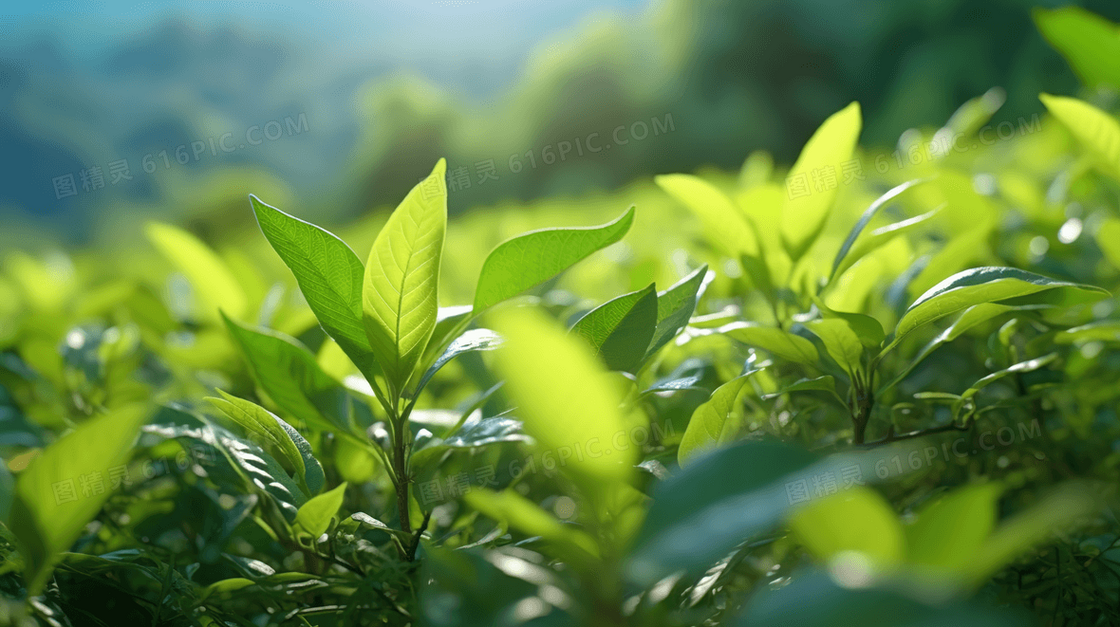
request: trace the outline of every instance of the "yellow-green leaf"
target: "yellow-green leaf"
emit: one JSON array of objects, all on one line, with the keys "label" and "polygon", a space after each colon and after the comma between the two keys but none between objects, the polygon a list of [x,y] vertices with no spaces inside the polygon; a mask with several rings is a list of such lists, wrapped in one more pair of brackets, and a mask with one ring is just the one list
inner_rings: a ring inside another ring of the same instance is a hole
[{"label": "yellow-green leaf", "polygon": [[228,267],[214,251],[193,235],[175,226],[152,222],[146,226],[147,236],[161,253],[187,278],[201,302],[203,313],[208,319],[217,320],[219,308],[235,319],[241,319],[247,311],[248,304],[242,287]]},{"label": "yellow-green leaf", "polygon": [[134,439],[150,414],[147,406],[138,404],[122,407],[89,419],[48,447],[18,476],[15,497],[12,507],[10,528],[20,542],[22,555],[26,564],[25,577],[30,594],[35,595],[41,591],[60,552],[67,550],[112,494],[110,474],[128,462]]},{"label": "yellow-green leaf", "polygon": [[1067,127],[1070,131],[1095,159],[1101,170],[1120,182],[1120,123],[1111,115],[1083,101],[1073,98],[1041,94],[1040,98],[1051,114]]},{"label": "yellow-green leaf", "polygon": [[[782,238],[791,257],[796,260],[804,254],[816,239],[823,228],[837,194],[843,163],[851,160],[862,126],[860,106],[856,101],[827,119],[807,142],[787,178],[790,188],[783,210],[781,226]],[[823,183],[818,187],[813,185],[816,177],[827,177],[831,171],[831,184]],[[806,186],[803,194],[800,187],[803,182]]]},{"label": "yellow-green leaf", "polygon": [[616,436],[626,431],[627,424],[619,408],[621,398],[606,371],[583,340],[565,333],[561,327],[531,310],[518,309],[495,313],[495,325],[506,339],[506,344],[496,352],[496,369],[505,378],[507,392],[518,407],[516,415],[524,419],[526,431],[537,440],[540,448],[559,456],[563,450],[570,454],[565,468],[573,477],[592,489],[599,489],[604,482],[623,481],[631,473],[637,448],[631,445],[619,446]]},{"label": "yellow-green leaf", "polygon": [[906,550],[903,531],[897,516],[885,499],[874,490],[861,486],[855,486],[823,498],[817,498],[794,512],[790,519],[791,530],[808,551],[825,562],[845,552],[857,552],[863,554],[879,567],[887,567],[897,564],[905,558]]},{"label": "yellow-green leaf", "polygon": [[367,336],[375,356],[392,388],[398,393],[403,389],[435,328],[438,308],[438,282],[447,221],[447,194],[445,178],[446,163],[442,158],[427,178],[413,188],[393,213],[375,240],[366,266],[363,293],[363,319]]},{"label": "yellow-green leaf", "polygon": [[308,500],[304,505],[300,507],[296,517],[296,523],[316,539],[328,530],[331,520],[338,512],[343,502],[347,483],[344,482],[332,490]]}]

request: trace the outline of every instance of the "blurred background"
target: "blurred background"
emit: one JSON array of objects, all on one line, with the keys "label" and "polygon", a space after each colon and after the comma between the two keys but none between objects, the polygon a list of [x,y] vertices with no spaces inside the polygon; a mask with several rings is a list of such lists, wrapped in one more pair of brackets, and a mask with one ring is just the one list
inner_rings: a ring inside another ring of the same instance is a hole
[{"label": "blurred background", "polygon": [[[580,198],[658,173],[691,171],[708,166],[736,171],[751,151],[765,150],[787,165],[821,120],[855,99],[863,105],[863,146],[890,146],[906,128],[942,124],[961,103],[999,85],[1008,96],[995,121],[1039,113],[1038,92],[1073,93],[1078,81],[1060,56],[1045,44],[1030,20],[1030,7],[1069,4],[1013,0],[781,0],[571,0],[562,3],[507,0],[386,0],[379,2],[213,2],[192,4],[108,1],[5,2],[0,17],[0,246],[21,248],[107,244],[141,237],[144,221],[179,222],[209,241],[252,224],[246,195],[251,192],[287,211],[328,226],[349,223],[378,208],[395,205],[442,155],[449,159],[450,210],[454,216],[497,203],[526,203],[546,197]],[[1120,21],[1120,2],[1099,0],[1080,3],[1108,19]]]}]

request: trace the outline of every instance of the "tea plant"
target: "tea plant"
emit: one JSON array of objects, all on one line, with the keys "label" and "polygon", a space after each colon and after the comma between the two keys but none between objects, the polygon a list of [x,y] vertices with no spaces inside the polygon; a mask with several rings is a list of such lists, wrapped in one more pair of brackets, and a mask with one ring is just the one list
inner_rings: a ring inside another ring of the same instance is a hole
[{"label": "tea plant", "polygon": [[[600,226],[542,228],[497,243],[508,222],[544,224],[558,211],[480,210],[450,224],[443,160],[388,214],[361,223],[346,239],[372,241],[365,262],[338,236],[250,195],[254,232],[213,247],[182,228],[153,222],[144,231],[156,252],[126,249],[65,257],[9,253],[0,284],[0,625],[724,625],[1114,624],[1120,621],[1120,526],[1116,521],[1117,413],[1120,328],[1114,295],[1120,281],[1120,129],[1104,90],[1086,99],[1041,95],[1048,117],[990,145],[981,141],[1001,101],[995,90],[965,105],[941,129],[907,130],[895,151],[873,155],[858,148],[863,115],[855,102],[826,120],[787,172],[756,152],[739,173],[669,174],[590,203],[560,203],[567,220],[636,204]],[[1039,27],[1091,86],[1120,86],[1095,51],[1115,46],[1114,27],[1076,8],[1037,12]]]}]

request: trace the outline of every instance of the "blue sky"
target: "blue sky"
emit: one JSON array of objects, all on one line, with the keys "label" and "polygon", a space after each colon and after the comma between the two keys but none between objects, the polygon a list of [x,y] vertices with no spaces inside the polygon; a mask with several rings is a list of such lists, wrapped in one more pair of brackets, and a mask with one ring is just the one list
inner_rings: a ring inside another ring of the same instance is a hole
[{"label": "blue sky", "polygon": [[163,19],[180,15],[202,25],[235,24],[251,31],[272,32],[327,46],[339,53],[389,51],[407,61],[410,56],[461,55],[488,57],[523,52],[548,35],[571,27],[598,10],[640,11],[651,0],[568,0],[561,2],[543,0],[372,0],[364,2],[343,0],[295,2],[281,0],[265,2],[238,0],[194,2],[126,2],[121,0],[81,1],[6,0],[0,7],[0,40],[17,45],[47,30],[60,36],[70,50],[81,55],[101,52],[116,42],[137,35]]}]

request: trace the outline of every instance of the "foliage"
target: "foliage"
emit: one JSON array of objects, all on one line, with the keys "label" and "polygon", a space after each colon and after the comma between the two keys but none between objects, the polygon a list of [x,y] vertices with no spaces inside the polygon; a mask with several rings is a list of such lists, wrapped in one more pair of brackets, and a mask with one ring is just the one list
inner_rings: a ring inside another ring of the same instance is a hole
[{"label": "foliage", "polygon": [[[1116,519],[1120,320],[1116,309],[1120,130],[1104,102],[1043,95],[1052,117],[992,144],[979,144],[993,109],[981,101],[968,103],[941,129],[906,132],[896,152],[874,157],[856,148],[863,121],[856,103],[827,119],[788,173],[752,154],[737,177],[717,172],[664,175],[583,205],[543,202],[532,215],[499,208],[450,222],[443,160],[388,215],[357,226],[345,239],[370,244],[365,264],[342,238],[251,196],[250,208],[272,252],[213,248],[179,227],[153,223],[146,231],[164,262],[138,263],[128,250],[62,259],[12,253],[0,281],[7,304],[0,319],[0,624],[341,625],[555,625],[1114,624],[1120,620],[1120,524]],[[1068,22],[1039,12],[1045,32],[1086,77],[1109,78],[1069,37]],[[819,178],[854,161],[871,165],[844,183]],[[531,229],[567,210],[583,225]]]}]

